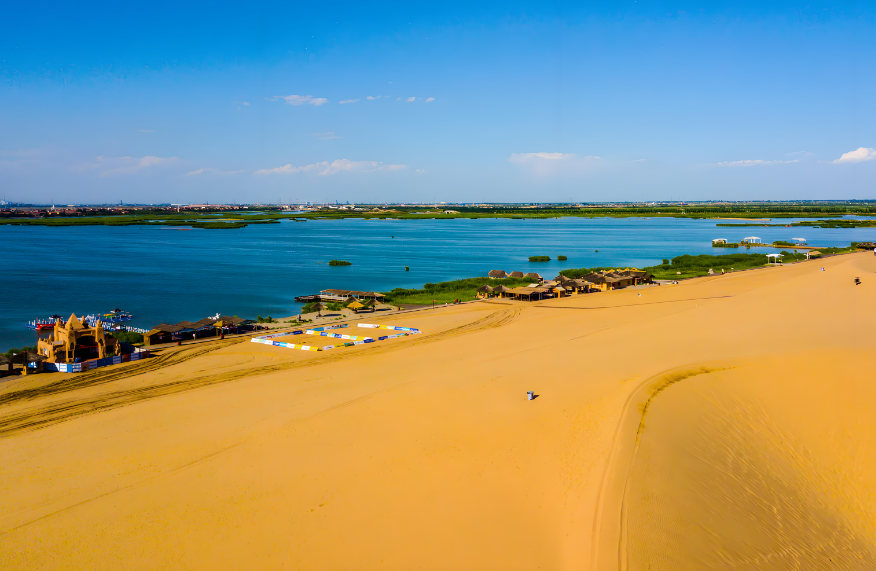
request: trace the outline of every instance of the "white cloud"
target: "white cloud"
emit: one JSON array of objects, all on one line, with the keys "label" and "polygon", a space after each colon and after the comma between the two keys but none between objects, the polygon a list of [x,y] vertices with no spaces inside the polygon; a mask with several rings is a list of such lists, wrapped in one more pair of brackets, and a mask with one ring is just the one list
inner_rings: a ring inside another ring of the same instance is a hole
[{"label": "white cloud", "polygon": [[324,139],[322,140],[331,139],[336,139],[341,137],[337,135],[333,132],[326,132],[324,133],[311,133],[311,137],[312,136],[317,139]]},{"label": "white cloud", "polygon": [[549,177],[559,175],[573,175],[577,176],[589,174],[596,169],[610,166],[598,156],[579,156],[574,153],[548,152],[536,152],[532,153],[513,153],[506,159],[538,177]]},{"label": "white cloud", "polygon": [[78,168],[77,170],[96,169],[101,177],[122,174],[131,174],[155,167],[160,167],[175,164],[179,159],[175,157],[144,156],[139,158],[127,156],[114,158],[98,156],[95,163]]},{"label": "white cloud", "polygon": [[349,99],[347,100],[341,101],[338,103],[343,104],[354,103],[360,101],[360,99]]},{"label": "white cloud", "polygon": [[406,101],[408,102],[412,102],[416,101],[416,97],[408,97]]},{"label": "white cloud", "polygon": [[285,96],[272,96],[265,99],[269,101],[274,101],[283,100],[288,104],[294,106],[309,104],[319,106],[329,102],[327,98],[315,98],[310,95],[287,95]]},{"label": "white cloud", "polygon": [[244,101],[240,102],[236,101],[231,102],[240,105],[248,106],[251,104],[248,102]]},{"label": "white cloud", "polygon": [[415,172],[418,173],[423,173],[426,171],[423,169],[416,169]]},{"label": "white cloud", "polygon": [[368,100],[375,100],[379,99],[385,96],[380,95],[376,96],[370,96],[370,95],[365,98]]},{"label": "white cloud", "polygon": [[352,161],[345,159],[338,159],[331,162],[325,161],[315,163],[296,167],[290,164],[270,169],[262,169],[255,171],[254,175],[287,174],[293,174],[305,172],[317,171],[319,175],[323,176],[335,174],[341,172],[364,172],[387,171],[398,171],[408,167],[405,165],[388,165],[381,162],[373,161]]},{"label": "white cloud", "polygon": [[843,154],[839,158],[831,162],[834,164],[838,164],[855,163],[867,161],[876,160],[876,149],[861,147],[857,149]]},{"label": "white cloud", "polygon": [[791,160],[787,161],[775,160],[761,160],[748,160],[730,161],[717,163],[717,166],[746,167],[766,165],[785,164],[798,163],[800,160]]},{"label": "white cloud", "polygon": [[435,101],[435,98],[433,97],[429,97],[424,101],[427,103]]},{"label": "white cloud", "polygon": [[[513,153],[507,160],[511,162],[520,163],[542,160],[555,161],[570,160],[576,157],[575,153],[543,152],[537,152],[535,153]],[[598,159],[600,157],[584,157],[587,158],[594,158]]]},{"label": "white cloud", "polygon": [[226,176],[236,174],[243,172],[243,170],[229,171],[211,168],[201,168],[196,170],[189,172],[182,176],[197,176],[205,174],[213,174],[221,176]]},{"label": "white cloud", "polygon": [[397,97],[397,101],[401,101],[401,97]]}]

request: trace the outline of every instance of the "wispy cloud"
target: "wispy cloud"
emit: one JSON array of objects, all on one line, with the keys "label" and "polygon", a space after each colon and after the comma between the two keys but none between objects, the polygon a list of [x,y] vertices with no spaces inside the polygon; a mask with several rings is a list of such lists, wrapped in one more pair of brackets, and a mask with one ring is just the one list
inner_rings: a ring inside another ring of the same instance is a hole
[{"label": "wispy cloud", "polygon": [[324,161],[302,166],[294,166],[290,164],[279,167],[268,169],[262,169],[255,171],[254,175],[292,174],[310,172],[317,172],[318,175],[323,176],[335,174],[342,172],[365,172],[388,171],[398,171],[408,167],[404,165],[385,164],[381,162],[373,161],[352,161],[345,159],[338,159],[331,162]]},{"label": "wispy cloud", "polygon": [[[0,168],[8,167],[13,168],[25,166],[29,166],[36,163],[37,158],[46,154],[46,150],[34,148],[35,149],[0,150]],[[11,160],[7,160],[2,157],[9,157]]]},{"label": "wispy cloud", "polygon": [[341,101],[338,103],[342,104],[346,104],[353,103],[360,101],[360,99],[349,99],[347,100]]},{"label": "wispy cloud", "polygon": [[376,96],[370,96],[370,95],[365,98],[368,100],[376,100],[381,98],[385,96],[380,95]]},{"label": "wispy cloud", "polygon": [[550,152],[535,152],[531,153],[513,153],[506,159],[537,176],[546,177],[557,175],[585,175],[599,168],[607,166],[607,163],[598,156],[580,156],[574,153]]},{"label": "wispy cloud", "polygon": [[433,97],[429,97],[424,101],[427,103],[435,101],[435,98]]},{"label": "wispy cloud", "polygon": [[717,166],[738,167],[745,167],[758,166],[783,164],[799,163],[798,159],[784,161],[780,160],[748,160],[730,161],[717,163]]},{"label": "wispy cloud", "polygon": [[423,169],[416,169],[415,172],[418,173],[423,173],[426,171]]},{"label": "wispy cloud", "polygon": [[120,157],[109,157],[99,156],[94,163],[79,167],[75,170],[97,170],[101,177],[107,176],[138,173],[145,170],[172,165],[179,161],[178,157],[160,157],[156,156],[132,157],[128,156]]},{"label": "wispy cloud", "polygon": [[416,101],[416,97],[409,97],[405,100],[408,102],[412,102]]},{"label": "wispy cloud", "polygon": [[310,95],[287,95],[285,96],[277,96],[267,97],[266,100],[271,101],[276,101],[283,100],[288,104],[294,106],[309,104],[319,106],[329,102],[327,98],[315,98]]},{"label": "wispy cloud", "polygon": [[336,139],[341,137],[337,135],[336,136],[335,132],[326,132],[324,133],[311,133],[311,137],[312,136],[317,139],[324,139],[322,140],[331,139]]},{"label": "wispy cloud", "polygon": [[249,102],[243,101],[241,102],[235,101],[232,102],[239,105],[249,106],[250,104]]},{"label": "wispy cloud", "polygon": [[[551,161],[571,160],[577,156],[573,153],[545,152],[537,152],[535,153],[514,153],[506,160],[516,163],[523,163],[542,160]],[[593,158],[600,158],[598,157],[590,157]]]},{"label": "wispy cloud", "polygon": [[212,168],[202,168],[189,172],[182,176],[198,176],[206,174],[211,174],[221,176],[227,176],[236,174],[244,172],[243,170],[239,170],[229,171]]},{"label": "wispy cloud", "polygon": [[839,158],[831,162],[834,164],[842,164],[855,163],[867,161],[876,160],[876,149],[861,147],[857,149],[843,154]]},{"label": "wispy cloud", "polygon": [[156,131],[153,129],[138,129],[137,132],[150,133]]}]

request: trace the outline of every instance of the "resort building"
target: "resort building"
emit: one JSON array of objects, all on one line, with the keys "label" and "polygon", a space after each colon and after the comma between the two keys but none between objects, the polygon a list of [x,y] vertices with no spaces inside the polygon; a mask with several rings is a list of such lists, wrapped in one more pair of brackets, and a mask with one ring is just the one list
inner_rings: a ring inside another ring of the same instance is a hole
[{"label": "resort building", "polygon": [[93,327],[83,323],[72,313],[70,317],[64,325],[57,321],[52,332],[47,339],[39,339],[37,349],[38,354],[44,357],[49,363],[73,363],[94,358],[101,358],[117,355],[120,347],[119,340],[114,337],[105,335],[101,321],[96,322]]},{"label": "resort building", "polygon": [[524,276],[523,272],[519,271],[512,271],[509,275],[509,277],[516,278],[524,278]]},{"label": "resort building", "polygon": [[723,238],[718,238],[720,239],[713,239],[712,242],[713,245],[720,244],[727,244],[728,242],[728,240]]},{"label": "resort building", "polygon": [[759,237],[751,236],[753,237],[749,237],[743,238],[742,243],[751,244],[758,244],[762,243],[761,238]]},{"label": "resort building", "polygon": [[346,301],[351,297],[361,301],[372,299],[376,301],[381,301],[385,297],[383,294],[376,292],[334,289],[320,290],[319,297],[322,301]]},{"label": "resort building", "polygon": [[488,273],[488,277],[493,278],[504,278],[508,277],[508,276],[505,271],[499,270],[493,270]]},{"label": "resort building", "polygon": [[153,345],[172,342],[184,339],[191,339],[214,336],[224,332],[237,332],[240,326],[250,323],[250,320],[226,316],[220,316],[216,318],[205,318],[196,322],[184,321],[174,324],[160,323],[144,335],[144,345]]},{"label": "resort building", "polygon": [[653,276],[648,272],[635,269],[626,269],[624,270],[615,270],[595,272],[583,276],[583,279],[591,283],[593,287],[603,291],[618,289],[653,282]]},{"label": "resort building", "polygon": [[537,273],[531,272],[524,275],[527,277],[536,281],[540,283],[544,281],[544,278]]}]

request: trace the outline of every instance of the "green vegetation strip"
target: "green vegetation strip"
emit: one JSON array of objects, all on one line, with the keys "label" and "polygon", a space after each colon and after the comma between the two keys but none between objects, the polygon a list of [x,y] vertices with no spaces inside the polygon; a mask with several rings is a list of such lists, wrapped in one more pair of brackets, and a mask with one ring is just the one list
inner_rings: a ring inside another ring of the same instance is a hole
[{"label": "green vegetation strip", "polygon": [[385,301],[394,305],[430,305],[434,303],[449,303],[456,300],[469,301],[476,299],[477,289],[484,285],[495,287],[502,285],[511,288],[530,285],[534,281],[529,278],[511,278],[493,279],[486,277],[477,277],[451,281],[425,284],[422,289],[412,289],[396,288],[387,293]]},{"label": "green vegetation strip", "polygon": [[[305,213],[284,211],[276,207],[259,207],[259,212],[250,214],[245,210],[181,212],[168,208],[141,209],[117,214],[110,210],[63,215],[46,210],[30,216],[20,211],[8,210],[0,211],[0,225],[79,226],[103,225],[108,226],[185,226],[204,229],[231,229],[242,228],[250,224],[271,224],[286,220],[292,221],[354,219],[482,219],[499,218],[520,220],[571,217],[602,218],[657,217],[704,219],[736,218],[741,219],[822,218],[814,221],[794,222],[790,226],[808,226],[830,228],[876,227],[876,220],[852,220],[840,217],[847,215],[876,215],[876,204],[869,201],[845,204],[783,204],[741,203],[729,205],[641,206],[615,206],[593,205],[569,206],[533,206],[511,205],[481,206],[454,206],[452,213],[437,209],[373,205],[363,207],[360,211],[338,210],[323,208]],[[776,226],[765,222],[721,223],[717,226]]]}]

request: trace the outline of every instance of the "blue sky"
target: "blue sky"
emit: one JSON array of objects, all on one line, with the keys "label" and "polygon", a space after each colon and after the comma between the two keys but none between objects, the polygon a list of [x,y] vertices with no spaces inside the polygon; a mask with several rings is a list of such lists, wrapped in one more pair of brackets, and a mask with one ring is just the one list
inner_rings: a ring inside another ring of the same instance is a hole
[{"label": "blue sky", "polygon": [[158,3],[141,4],[21,3],[5,7],[0,49],[0,192],[9,201],[72,203],[98,202],[455,201],[567,201],[836,198],[875,198],[876,164],[876,13],[872,3],[799,4],[778,2],[680,3],[631,1],[610,3],[433,3]]}]

